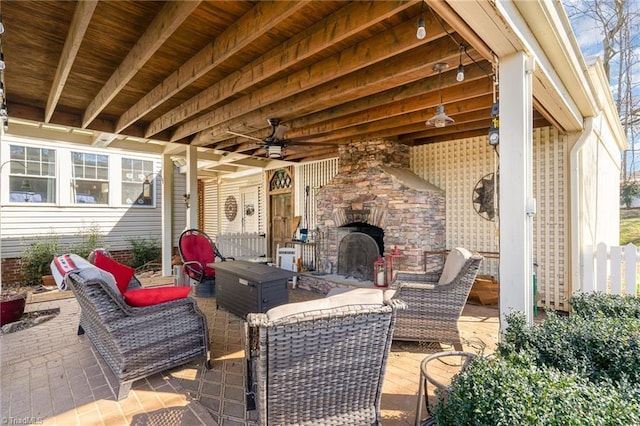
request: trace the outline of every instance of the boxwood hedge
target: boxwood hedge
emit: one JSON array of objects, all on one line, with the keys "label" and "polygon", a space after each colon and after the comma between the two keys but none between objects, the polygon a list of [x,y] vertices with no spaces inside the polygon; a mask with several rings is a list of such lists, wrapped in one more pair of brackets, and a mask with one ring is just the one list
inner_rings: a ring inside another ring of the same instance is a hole
[{"label": "boxwood hedge", "polygon": [[640,300],[627,297],[594,294],[573,296],[570,300],[575,312],[569,316],[561,316],[549,311],[546,321],[529,327],[522,313],[513,313],[507,316],[508,327],[493,357],[476,357],[463,372],[453,379],[450,392],[441,394],[432,411],[437,424],[441,426],[454,425],[640,425]]}]

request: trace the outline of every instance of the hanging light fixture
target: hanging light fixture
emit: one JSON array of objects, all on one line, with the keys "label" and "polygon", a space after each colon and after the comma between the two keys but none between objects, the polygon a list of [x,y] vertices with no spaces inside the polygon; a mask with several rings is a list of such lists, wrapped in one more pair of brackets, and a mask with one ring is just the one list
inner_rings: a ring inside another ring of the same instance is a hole
[{"label": "hanging light fixture", "polygon": [[418,20],[418,25],[416,35],[417,38],[421,40],[425,38],[426,36],[425,22],[424,20],[423,11],[424,1],[421,1],[421,12],[420,17]]},{"label": "hanging light fixture", "polygon": [[266,149],[267,157],[270,158],[281,158],[283,153],[283,148],[281,145],[277,144],[273,145],[269,144],[267,146],[266,144]]},{"label": "hanging light fixture", "polygon": [[442,71],[448,69],[449,65],[446,63],[437,63],[432,66],[434,71],[438,72],[439,76],[439,88],[440,102],[436,109],[436,113],[433,117],[426,121],[425,125],[440,128],[445,127],[447,124],[455,122],[452,118],[446,115],[442,101],[442,97],[441,76]]},{"label": "hanging light fixture", "polygon": [[466,48],[464,44],[460,44],[459,49],[460,54],[459,55],[459,64],[457,70],[456,80],[459,82],[463,82],[465,77],[464,72],[464,66],[462,63],[462,55],[464,51],[466,54]]}]

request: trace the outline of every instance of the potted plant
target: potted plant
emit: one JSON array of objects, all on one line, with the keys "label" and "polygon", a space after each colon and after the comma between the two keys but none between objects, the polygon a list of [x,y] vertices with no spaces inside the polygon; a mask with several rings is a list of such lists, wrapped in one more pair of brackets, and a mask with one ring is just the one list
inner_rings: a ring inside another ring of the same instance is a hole
[{"label": "potted plant", "polygon": [[11,290],[9,291],[3,291],[0,295],[0,326],[19,320],[23,315],[26,303],[27,292],[22,292]]},{"label": "potted plant", "polygon": [[28,284],[35,285],[43,282],[43,276],[51,275],[50,265],[56,255],[60,255],[60,244],[57,235],[50,235],[46,237],[33,242],[24,249],[22,255],[22,270],[24,279]]}]

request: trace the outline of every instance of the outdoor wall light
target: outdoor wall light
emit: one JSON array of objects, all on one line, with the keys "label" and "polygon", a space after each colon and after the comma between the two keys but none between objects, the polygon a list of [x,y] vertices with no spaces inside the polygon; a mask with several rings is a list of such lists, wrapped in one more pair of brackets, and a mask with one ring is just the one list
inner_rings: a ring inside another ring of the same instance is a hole
[{"label": "outdoor wall light", "polygon": [[185,203],[186,208],[190,208],[190,194],[184,194],[183,196],[184,200],[184,205]]},{"label": "outdoor wall light", "polygon": [[149,176],[155,175],[159,176],[162,181],[162,177],[156,172],[151,172],[145,176],[142,186],[142,197],[146,200],[150,200],[152,197],[152,184],[150,180],[149,181]]}]

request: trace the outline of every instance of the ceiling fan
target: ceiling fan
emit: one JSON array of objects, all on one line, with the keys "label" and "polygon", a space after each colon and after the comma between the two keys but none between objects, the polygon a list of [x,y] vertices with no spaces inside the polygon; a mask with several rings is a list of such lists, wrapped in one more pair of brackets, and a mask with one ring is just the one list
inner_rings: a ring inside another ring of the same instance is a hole
[{"label": "ceiling fan", "polygon": [[253,140],[258,141],[265,148],[267,158],[281,158],[284,154],[285,148],[290,145],[334,145],[333,143],[311,142],[303,142],[285,139],[285,133],[290,129],[281,123],[281,119],[277,118],[268,118],[267,121],[271,128],[271,133],[263,139],[262,139],[229,130],[227,130],[227,133]]}]

